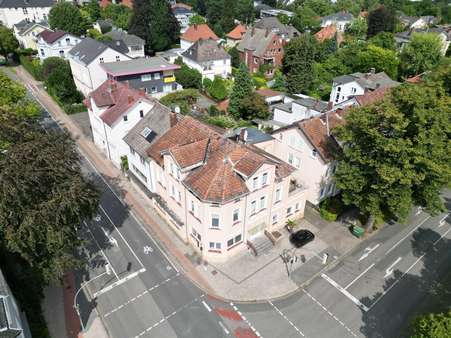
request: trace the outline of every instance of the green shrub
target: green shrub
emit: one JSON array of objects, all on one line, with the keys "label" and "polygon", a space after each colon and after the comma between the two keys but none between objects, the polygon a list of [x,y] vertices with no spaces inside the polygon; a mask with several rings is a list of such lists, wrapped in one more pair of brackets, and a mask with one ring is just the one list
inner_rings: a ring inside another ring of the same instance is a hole
[{"label": "green shrub", "polygon": [[338,216],[338,215],[334,213],[329,211],[322,207],[320,207],[320,214],[322,218],[328,221],[335,222]]},{"label": "green shrub", "polygon": [[208,78],[205,78],[203,81],[203,88],[208,91],[210,89],[213,82],[213,81]]},{"label": "green shrub", "polygon": [[265,78],[257,76],[253,76],[252,79],[254,84],[256,88],[261,88],[266,86],[267,84],[267,82]]},{"label": "green shrub", "polygon": [[208,88],[208,92],[213,99],[220,101],[225,99],[228,95],[228,94],[225,82],[221,77],[217,76],[216,75],[209,89]]},{"label": "green shrub", "polygon": [[192,104],[196,103],[197,99],[200,95],[198,90],[194,89],[184,89],[184,90],[171,93],[161,98],[160,101],[162,104],[168,107],[179,106],[182,114],[187,114],[190,112]]},{"label": "green shrub", "polygon": [[449,312],[434,314],[428,314],[417,318],[412,324],[413,332],[412,338],[449,338],[451,330],[451,311],[447,311]]},{"label": "green shrub", "polygon": [[42,67],[39,60],[38,59],[34,59],[29,55],[20,55],[19,59],[21,65],[36,79],[34,80],[42,81],[43,79],[42,71]]},{"label": "green shrub", "polygon": [[63,108],[66,113],[70,115],[70,114],[74,114],[78,113],[85,112],[87,111],[87,107],[82,103],[75,103],[73,104],[67,104],[63,105]]},{"label": "green shrub", "polygon": [[328,221],[336,221],[339,215],[340,215],[344,212],[345,208],[345,207],[339,196],[334,196],[332,197],[326,198],[325,200],[321,202],[320,207],[320,213],[321,217]]},{"label": "green shrub", "polygon": [[230,116],[224,115],[220,115],[216,116],[205,116],[203,119],[206,123],[220,127],[225,129],[236,128],[240,127],[249,126],[249,123],[243,120],[236,120]]}]

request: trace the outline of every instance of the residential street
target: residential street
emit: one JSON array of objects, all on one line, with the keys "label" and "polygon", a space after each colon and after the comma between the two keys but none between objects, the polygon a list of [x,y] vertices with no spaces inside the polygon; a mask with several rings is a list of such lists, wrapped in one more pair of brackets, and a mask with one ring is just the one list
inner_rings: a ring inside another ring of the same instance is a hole
[{"label": "residential street", "polygon": [[[205,286],[198,287],[188,276],[173,257],[132,213],[109,178],[100,177],[89,158],[83,157],[83,170],[93,178],[102,193],[98,215],[84,225],[81,235],[88,243],[84,249],[91,259],[88,269],[82,273],[85,283],[76,300],[85,326],[96,316],[95,307],[111,337],[209,337],[310,337],[314,338],[341,337],[399,337],[414,315],[417,307],[436,292],[442,279],[448,271],[451,257],[451,224],[449,215],[451,195],[446,193],[447,212],[433,217],[421,211],[414,210],[406,225],[394,224],[383,227],[306,285],[300,285],[298,291],[282,299],[270,300],[258,304],[222,301],[212,297]],[[55,117],[58,113],[47,102],[44,107]],[[31,85],[34,95],[44,89]],[[302,275],[302,264],[294,273]],[[22,81],[27,84],[28,79],[19,74]]]}]

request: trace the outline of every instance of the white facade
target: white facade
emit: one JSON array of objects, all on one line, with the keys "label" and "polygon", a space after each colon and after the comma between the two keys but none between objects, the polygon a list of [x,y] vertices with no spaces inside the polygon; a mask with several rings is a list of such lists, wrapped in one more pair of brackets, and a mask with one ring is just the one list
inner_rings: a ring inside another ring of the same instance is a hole
[{"label": "white facade", "polygon": [[15,23],[16,24],[23,20],[32,21],[38,21],[47,20],[51,7],[35,7],[13,8],[0,8],[0,19],[1,23],[11,29]]},{"label": "white facade", "polygon": [[129,57],[110,48],[107,48],[91,62],[87,65],[76,57],[72,55],[69,55],[69,60],[73,76],[77,89],[81,91],[86,96],[101,85],[107,78],[106,73],[99,64],[106,62],[111,62],[125,60],[129,60]]},{"label": "white facade", "polygon": [[19,32],[15,26],[14,28],[14,32],[16,37],[19,42],[20,46],[24,48],[28,48],[32,49],[37,50],[37,35],[48,28],[38,23],[35,23],[32,27],[28,29],[21,34]]},{"label": "white facade", "polygon": [[184,39],[180,39],[180,47],[182,51],[183,52],[190,48],[190,47],[195,43]]},{"label": "white facade", "polygon": [[285,97],[283,104],[275,105],[273,110],[274,115],[273,120],[282,124],[289,125],[297,121],[300,121],[311,117],[320,115],[321,112],[302,105],[298,102],[289,97]]},{"label": "white facade", "polygon": [[330,97],[329,102],[332,102],[334,106],[344,101],[346,101],[352,96],[362,95],[365,94],[365,89],[361,86],[355,81],[352,81],[344,84],[340,83],[333,83]]},{"label": "white facade", "polygon": [[128,145],[123,140],[124,136],[139,122],[142,117],[149,112],[152,107],[152,103],[144,98],[136,102],[132,107],[121,114],[111,126],[105,123],[100,117],[107,108],[98,108],[91,97],[91,109],[88,109],[90,123],[92,130],[94,143],[105,155],[109,159],[119,168],[121,167],[121,157],[129,154],[130,150]]},{"label": "white facade", "polygon": [[52,43],[48,43],[41,37],[43,36],[38,36],[38,39],[36,47],[38,51],[38,58],[42,61],[49,57],[60,57],[66,59],[68,58],[68,51],[70,50],[77,44],[81,41],[81,38],[75,36],[71,34],[67,33]]},{"label": "white facade", "polygon": [[182,56],[184,63],[191,68],[198,70],[202,75],[202,79],[207,78],[213,81],[215,76],[219,76],[223,78],[227,78],[231,73],[232,69],[231,68],[231,59],[229,58],[227,59],[217,60],[206,62],[200,64],[189,58]]}]

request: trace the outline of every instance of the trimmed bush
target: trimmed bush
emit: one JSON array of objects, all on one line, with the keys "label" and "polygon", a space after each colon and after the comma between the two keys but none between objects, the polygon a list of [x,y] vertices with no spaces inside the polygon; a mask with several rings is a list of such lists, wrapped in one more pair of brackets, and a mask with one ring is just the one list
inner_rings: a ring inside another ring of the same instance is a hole
[{"label": "trimmed bush", "polygon": [[320,213],[321,217],[328,221],[336,221],[339,215],[340,215],[344,212],[345,208],[343,203],[339,197],[338,196],[335,196],[327,198],[320,204]]},{"label": "trimmed bush", "polygon": [[213,99],[220,101],[225,99],[228,95],[228,94],[225,82],[221,77],[217,76],[215,76],[214,80],[211,84],[208,90],[208,92]]},{"label": "trimmed bush", "polygon": [[38,59],[34,59],[29,55],[23,55],[19,56],[20,64],[33,76],[35,80],[40,81],[44,80],[43,79],[42,71],[42,67],[39,60]]},{"label": "trimmed bush", "polygon": [[195,104],[200,94],[199,94],[198,90],[194,89],[184,89],[184,90],[171,93],[161,98],[160,101],[162,104],[168,107],[172,107],[175,105],[179,106],[182,114],[188,114],[191,110],[191,105]]}]

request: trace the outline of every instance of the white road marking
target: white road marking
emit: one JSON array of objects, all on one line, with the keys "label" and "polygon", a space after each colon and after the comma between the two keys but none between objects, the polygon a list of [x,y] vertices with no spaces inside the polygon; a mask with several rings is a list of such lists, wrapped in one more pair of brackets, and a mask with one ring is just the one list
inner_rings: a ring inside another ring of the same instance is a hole
[{"label": "white road marking", "polygon": [[449,213],[447,214],[439,221],[439,225],[438,226],[439,228],[443,226],[443,224],[444,226],[446,222],[445,221],[446,219],[449,215]]},{"label": "white road marking", "polygon": [[370,253],[371,253],[375,250],[380,246],[380,243],[377,244],[373,247],[372,248],[370,247],[365,248],[365,253],[360,257],[358,261],[359,261],[359,262],[368,257]]},{"label": "white road marking", "polygon": [[386,278],[392,274],[393,272],[393,267],[397,264],[402,260],[402,257],[398,257],[386,270],[385,273],[384,278]]},{"label": "white road marking", "polygon": [[147,254],[153,253],[153,248],[149,246],[144,246],[143,250],[144,254],[149,255]]},{"label": "white road marking", "polygon": [[204,301],[202,301],[202,303],[209,313],[210,312],[212,311],[212,310],[208,304]]},{"label": "white road marking", "polygon": [[360,308],[366,312],[367,310],[368,312],[368,307],[367,307],[362,303],[355,297],[347,291],[340,285],[331,278],[325,274],[321,274],[321,277],[325,279],[327,281],[344,295],[354,303]]},{"label": "white road marking", "polygon": [[134,278],[140,274],[141,273],[145,272],[146,270],[147,269],[143,268],[130,274],[120,279],[106,287],[94,293],[94,298],[95,298],[107,292],[112,290],[114,288],[125,283],[126,282]]},{"label": "white road marking", "polygon": [[447,230],[440,238],[435,241],[434,241],[433,245],[437,244],[440,240],[444,238],[451,230],[451,228]]},{"label": "white road marking", "polygon": [[301,336],[305,337],[304,333],[291,321],[289,320],[283,312],[270,301],[268,301],[268,302],[282,318],[284,318]]},{"label": "white road marking", "polygon": [[220,320],[218,323],[224,331],[226,334],[227,335],[229,335],[230,332],[228,330],[225,326]]},{"label": "white road marking", "polygon": [[171,280],[174,279],[180,275],[178,272],[175,276],[171,277],[160,283],[156,284],[150,288],[149,288],[145,290],[141,293],[130,299],[126,302],[120,305],[108,312],[104,314],[104,318],[108,317],[112,314],[118,311],[124,307],[132,303],[138,299],[146,294],[147,294],[161,286],[167,283]]},{"label": "white road marking", "polygon": [[430,216],[429,216],[421,222],[407,234],[403,237],[388,250],[385,254],[386,255],[396,248],[399,244],[403,241],[415,231],[429,219],[432,217]]},{"label": "white road marking", "polygon": [[242,319],[251,329],[257,336],[263,338],[263,337],[255,328],[247,318],[243,315],[242,314],[238,309],[233,303],[234,302],[230,302],[230,304],[235,311],[239,314]]},{"label": "white road marking", "polygon": [[358,337],[348,326],[337,317],[323,305],[314,297],[307,291],[304,289],[302,289],[305,294],[309,297],[319,306],[343,327],[354,337]]},{"label": "white road marking", "polygon": [[165,316],[155,323],[147,328],[133,338],[137,338],[142,336],[159,325],[166,321],[181,311],[202,299],[206,296],[203,294],[199,297],[194,299],[190,302],[184,305],[169,315]]},{"label": "white road marking", "polygon": [[360,278],[373,267],[374,267],[375,263],[372,263],[371,265],[355,278],[345,287],[344,286],[344,290],[346,290],[354,283]]}]

